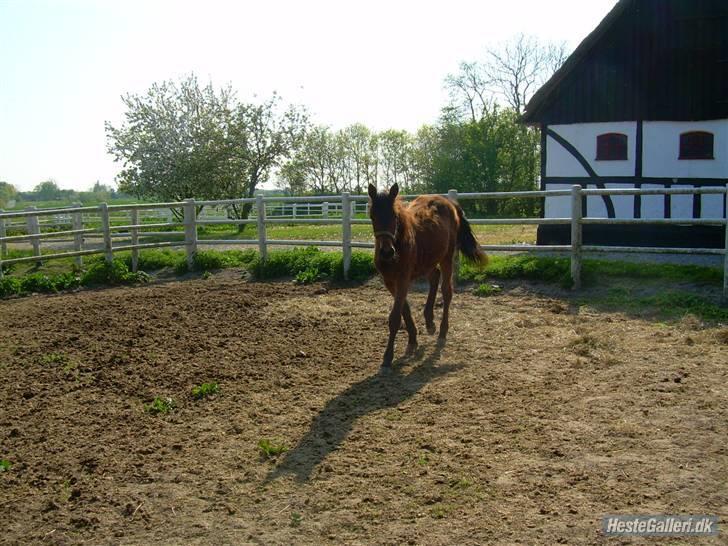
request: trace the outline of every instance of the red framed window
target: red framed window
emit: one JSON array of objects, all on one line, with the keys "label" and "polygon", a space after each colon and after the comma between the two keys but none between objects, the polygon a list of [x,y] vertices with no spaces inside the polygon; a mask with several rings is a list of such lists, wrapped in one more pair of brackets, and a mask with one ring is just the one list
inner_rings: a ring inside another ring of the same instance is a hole
[{"label": "red framed window", "polygon": [[680,136],[679,159],[683,160],[696,159],[714,159],[713,151],[714,141],[714,136],[711,132],[697,131],[682,133]]},{"label": "red framed window", "polygon": [[597,151],[596,160],[628,160],[628,155],[627,148],[628,140],[627,135],[618,133],[608,133],[597,136]]}]

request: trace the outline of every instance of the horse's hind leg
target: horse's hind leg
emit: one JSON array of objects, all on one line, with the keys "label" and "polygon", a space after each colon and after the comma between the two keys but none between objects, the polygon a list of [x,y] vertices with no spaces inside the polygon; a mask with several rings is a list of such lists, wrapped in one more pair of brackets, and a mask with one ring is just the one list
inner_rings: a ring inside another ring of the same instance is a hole
[{"label": "horse's hind leg", "polygon": [[408,343],[406,351],[407,356],[413,354],[417,346],[417,330],[413,320],[409,304],[407,300],[405,300],[402,313],[408,334]]},{"label": "horse's hind leg", "polygon": [[434,334],[436,330],[434,319],[434,308],[437,291],[440,278],[440,270],[436,267],[430,274],[428,278],[430,285],[429,292],[424,311],[424,317],[428,334]]},{"label": "horse's hind leg", "polygon": [[449,327],[449,311],[453,293],[453,262],[452,258],[443,260],[440,265],[442,279],[443,313],[440,327],[439,338],[443,342],[446,338]]}]

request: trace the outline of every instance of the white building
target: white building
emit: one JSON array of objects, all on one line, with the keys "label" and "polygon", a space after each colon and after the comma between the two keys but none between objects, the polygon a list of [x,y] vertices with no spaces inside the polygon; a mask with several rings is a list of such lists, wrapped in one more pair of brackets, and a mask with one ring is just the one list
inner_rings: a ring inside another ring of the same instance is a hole
[{"label": "white building", "polygon": [[[579,45],[560,70],[537,92],[527,106],[523,121],[541,128],[541,189],[563,189],[579,183],[586,188],[643,188],[725,186],[728,182],[728,0],[620,0],[598,27]],[[724,199],[719,195],[678,195],[670,196],[593,196],[586,199],[585,215],[624,218],[723,218],[726,214]],[[657,246],[723,246],[723,230],[708,226],[611,226],[585,225],[584,238],[588,244],[627,244]],[[539,244],[568,244],[569,226],[539,226]],[[544,217],[569,217],[570,211],[569,197],[546,199]]]}]

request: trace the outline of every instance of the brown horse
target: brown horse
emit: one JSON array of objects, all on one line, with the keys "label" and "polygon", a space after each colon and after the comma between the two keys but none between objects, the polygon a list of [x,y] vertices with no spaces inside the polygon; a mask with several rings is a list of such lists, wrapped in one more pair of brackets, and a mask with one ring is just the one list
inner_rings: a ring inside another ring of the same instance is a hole
[{"label": "brown horse", "polygon": [[395,337],[403,317],[408,334],[407,354],[413,353],[417,345],[417,332],[407,300],[408,289],[413,279],[426,276],[430,284],[429,292],[424,311],[424,316],[428,333],[435,334],[434,306],[439,281],[442,285],[443,311],[438,341],[444,342],[449,328],[449,309],[453,292],[453,270],[456,251],[460,250],[466,258],[477,264],[485,264],[488,258],[482,251],[461,208],[444,197],[436,195],[420,195],[408,205],[398,196],[399,189],[396,182],[388,192],[378,193],[373,185],[369,184],[370,213],[375,239],[375,264],[386,286],[395,299],[389,318],[389,337],[382,364],[382,370],[389,370],[393,360]]}]

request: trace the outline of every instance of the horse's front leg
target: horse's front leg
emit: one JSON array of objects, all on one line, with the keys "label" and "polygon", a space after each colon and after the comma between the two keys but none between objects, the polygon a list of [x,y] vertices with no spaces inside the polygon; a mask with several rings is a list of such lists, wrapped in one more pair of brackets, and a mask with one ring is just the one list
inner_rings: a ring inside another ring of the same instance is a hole
[{"label": "horse's front leg", "polygon": [[394,343],[396,335],[401,323],[403,311],[406,304],[406,287],[398,287],[394,294],[394,303],[389,316],[389,337],[382,364],[383,369],[390,369],[393,360],[394,350]]},{"label": "horse's front leg", "polygon": [[410,307],[408,301],[405,300],[402,314],[408,333],[408,343],[406,351],[406,355],[413,355],[417,347],[417,329],[413,319]]}]

